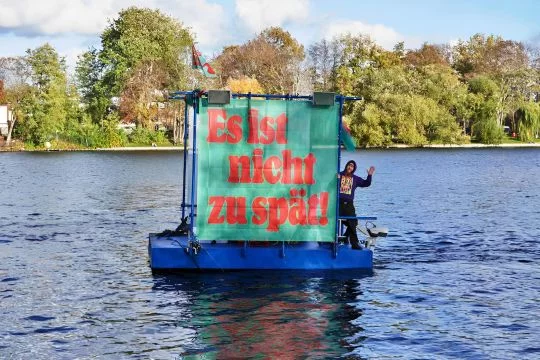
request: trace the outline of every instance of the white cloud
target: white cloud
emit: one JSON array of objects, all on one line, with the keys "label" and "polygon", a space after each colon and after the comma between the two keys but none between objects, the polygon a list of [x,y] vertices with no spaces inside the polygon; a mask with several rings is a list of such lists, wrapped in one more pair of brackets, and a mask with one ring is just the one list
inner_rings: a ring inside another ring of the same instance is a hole
[{"label": "white cloud", "polygon": [[105,28],[110,20],[116,18],[120,10],[133,6],[159,9],[166,14],[175,18],[191,29],[200,44],[204,46],[213,46],[221,43],[227,39],[227,31],[223,31],[227,21],[227,17],[222,6],[206,0],[50,0],[14,0],[10,1],[0,1],[0,28],[20,36],[30,35],[37,36],[76,34],[93,35],[99,35]]},{"label": "white cloud", "polygon": [[290,22],[301,22],[308,19],[309,13],[309,0],[236,0],[236,5],[235,9],[237,15],[247,28],[249,30],[255,33],[260,31],[270,26],[282,26]]},{"label": "white cloud", "polygon": [[112,0],[98,0],[94,1],[82,0],[50,0],[44,1],[22,0],[4,2],[0,4],[0,13],[2,16],[0,27],[18,34],[50,35],[54,35],[66,33],[95,34],[99,33],[105,26],[108,18],[114,16],[117,3]]},{"label": "white cloud", "polygon": [[421,46],[421,41],[415,38],[407,37],[399,33],[390,27],[378,24],[373,25],[364,23],[360,21],[344,20],[339,21],[334,21],[323,26],[322,33],[326,39],[330,39],[335,36],[349,33],[353,35],[362,34],[367,35],[379,45],[386,49],[390,50],[399,42],[404,41],[406,46],[408,48]]},{"label": "white cloud", "polygon": [[80,55],[89,50],[86,48],[76,47],[72,47],[59,52],[60,56],[64,57],[68,71],[68,73],[73,74],[75,70],[76,65],[79,55]]},{"label": "white cloud", "polygon": [[[194,34],[200,50],[208,56],[220,50],[221,46],[244,41],[269,26],[280,26],[287,30],[304,42],[315,41],[324,37],[330,38],[336,35],[349,32],[353,34],[361,33],[370,35],[377,43],[386,48],[392,48],[398,41],[405,41],[407,47],[419,46],[422,41],[404,36],[390,27],[383,25],[373,25],[362,22],[322,16],[312,13],[317,8],[307,0],[77,0],[0,0],[0,33],[4,33],[0,37],[17,38],[32,44],[39,38],[58,39],[58,44],[62,44],[64,38],[71,36],[92,37],[99,43],[98,35],[102,33],[111,19],[117,18],[119,11],[130,6],[135,6],[156,9],[182,22]],[[63,47],[64,49],[84,47],[82,43]],[[17,48],[17,44],[11,44],[10,52]]]},{"label": "white cloud", "polygon": [[225,12],[225,9],[221,5],[204,0],[175,0],[169,1],[155,1],[163,11],[177,19],[190,28],[191,32],[196,35],[196,40],[202,47],[209,48],[218,45],[222,45],[230,39],[230,32],[227,31],[228,25],[228,16]]}]

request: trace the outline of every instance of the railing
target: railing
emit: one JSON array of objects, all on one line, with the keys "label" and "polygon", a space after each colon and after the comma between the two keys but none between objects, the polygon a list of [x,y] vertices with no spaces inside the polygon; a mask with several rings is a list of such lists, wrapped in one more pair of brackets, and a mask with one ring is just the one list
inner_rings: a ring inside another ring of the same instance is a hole
[{"label": "railing", "polygon": [[357,217],[349,216],[341,216],[339,217],[338,218],[338,225],[337,236],[339,237],[343,236],[344,223],[343,222],[347,220],[353,219],[360,220],[369,221],[373,221],[377,220],[377,217],[369,216],[355,216]]}]

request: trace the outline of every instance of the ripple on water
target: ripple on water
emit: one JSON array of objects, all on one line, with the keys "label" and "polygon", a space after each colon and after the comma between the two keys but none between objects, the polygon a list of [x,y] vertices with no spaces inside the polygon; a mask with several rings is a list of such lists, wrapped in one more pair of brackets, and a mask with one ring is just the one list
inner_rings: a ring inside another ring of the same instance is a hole
[{"label": "ripple on water", "polygon": [[[529,196],[539,189],[540,168],[527,165],[538,162],[538,152],[507,151],[367,151],[344,154],[363,164],[373,162],[378,170],[373,187],[361,190],[360,210],[379,217],[378,224],[391,228],[388,237],[379,240],[374,256],[376,266],[372,276],[362,276],[350,270],[342,273],[229,273],[152,276],[148,266],[146,234],[178,226],[182,154],[108,153],[49,154],[37,157],[30,154],[2,154],[2,166],[11,164],[11,173],[2,184],[6,189],[0,211],[0,295],[0,356],[23,359],[86,358],[153,358],[166,359],[186,357],[234,358],[240,355],[263,358],[476,359],[539,358],[537,335],[540,331],[538,295],[540,275],[536,266],[540,260],[538,212]],[[441,172],[421,171],[440,166]],[[521,198],[512,195],[522,188]]]},{"label": "ripple on water", "polygon": [[529,355],[534,354],[540,354],[540,347],[528,347],[526,348],[521,350],[520,353]]},{"label": "ripple on water", "polygon": [[49,239],[49,236],[45,235],[40,235],[36,236],[29,236],[24,239],[27,241],[34,242],[38,242],[45,241]]},{"label": "ripple on water", "polygon": [[56,318],[54,317],[50,317],[38,315],[34,315],[30,316],[22,319],[25,319],[23,320],[40,321],[38,322],[45,321],[53,320]]},{"label": "ripple on water", "polygon": [[63,333],[72,331],[76,330],[76,328],[67,326],[60,326],[56,327],[47,327],[41,328],[34,330],[34,333],[40,334],[45,333],[53,333],[58,332]]}]

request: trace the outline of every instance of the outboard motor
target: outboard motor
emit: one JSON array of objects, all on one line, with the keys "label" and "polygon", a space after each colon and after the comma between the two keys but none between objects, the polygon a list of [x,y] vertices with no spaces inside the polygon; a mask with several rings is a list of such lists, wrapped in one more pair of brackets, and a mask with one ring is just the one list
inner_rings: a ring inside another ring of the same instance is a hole
[{"label": "outboard motor", "polygon": [[385,237],[388,235],[388,231],[389,231],[387,227],[378,227],[373,223],[371,222],[367,222],[365,230],[360,228],[360,231],[368,237],[365,240],[365,247],[368,248],[373,248],[375,247],[377,238],[381,237]]},{"label": "outboard motor", "polygon": [[373,227],[371,228],[367,228],[367,231],[370,237],[375,237],[373,238],[380,237],[386,237],[388,233],[388,228],[384,227]]}]

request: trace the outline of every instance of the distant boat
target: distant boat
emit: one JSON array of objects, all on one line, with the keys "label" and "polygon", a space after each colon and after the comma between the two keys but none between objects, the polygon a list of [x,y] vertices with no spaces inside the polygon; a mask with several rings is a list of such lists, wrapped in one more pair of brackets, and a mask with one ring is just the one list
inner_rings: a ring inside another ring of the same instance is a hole
[{"label": "distant boat", "polygon": [[172,270],[188,271],[193,270],[318,270],[351,269],[371,271],[373,267],[373,249],[376,239],[387,234],[387,229],[376,227],[372,222],[378,218],[370,216],[356,217],[366,222],[366,228],[361,230],[366,236],[361,250],[357,250],[344,243],[341,223],[348,218],[338,216],[337,185],[336,173],[340,170],[341,116],[344,101],[357,99],[329,93],[316,93],[312,96],[240,94],[211,90],[207,92],[174,92],[171,98],[185,100],[184,163],[183,170],[181,214],[182,222],[177,229],[150,234],[148,246],[150,265],[153,271]]}]

